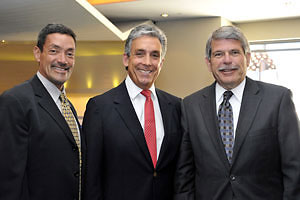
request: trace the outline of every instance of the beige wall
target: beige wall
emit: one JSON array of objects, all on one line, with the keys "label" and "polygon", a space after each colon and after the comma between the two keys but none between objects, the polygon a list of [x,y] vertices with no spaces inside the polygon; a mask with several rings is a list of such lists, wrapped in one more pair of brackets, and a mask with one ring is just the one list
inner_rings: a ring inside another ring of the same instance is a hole
[{"label": "beige wall", "polygon": [[237,24],[237,25],[244,33],[248,39],[249,41],[264,40],[284,39],[295,38],[300,38],[300,18],[295,18],[293,19],[278,20],[268,21],[257,22],[245,23]]},{"label": "beige wall", "polygon": [[221,25],[221,18],[209,18],[186,20],[166,22],[156,23],[163,30],[164,30],[168,38],[168,49],[165,62],[160,75],[157,81],[156,86],[180,97],[184,97],[198,90],[211,83],[213,79],[206,66],[204,58],[205,58],[205,49],[206,41],[212,31]]}]

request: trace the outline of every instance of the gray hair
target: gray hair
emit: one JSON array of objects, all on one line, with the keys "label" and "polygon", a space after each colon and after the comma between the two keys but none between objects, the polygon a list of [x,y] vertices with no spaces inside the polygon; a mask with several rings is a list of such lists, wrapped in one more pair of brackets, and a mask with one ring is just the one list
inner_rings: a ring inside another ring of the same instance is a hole
[{"label": "gray hair", "polygon": [[126,41],[125,46],[125,52],[124,52],[129,58],[132,44],[132,41],[137,38],[144,36],[149,36],[153,37],[158,38],[162,47],[162,58],[164,58],[166,54],[167,48],[167,38],[165,34],[162,30],[157,27],[153,25],[146,24],[142,24],[142,25],[137,26],[131,30],[131,31]]},{"label": "gray hair", "polygon": [[244,52],[244,54],[249,53],[250,53],[249,43],[248,42],[246,38],[240,29],[234,26],[223,26],[214,31],[207,41],[206,46],[206,58],[210,60],[211,58],[212,48],[211,46],[212,40],[225,39],[232,39],[240,41]]}]

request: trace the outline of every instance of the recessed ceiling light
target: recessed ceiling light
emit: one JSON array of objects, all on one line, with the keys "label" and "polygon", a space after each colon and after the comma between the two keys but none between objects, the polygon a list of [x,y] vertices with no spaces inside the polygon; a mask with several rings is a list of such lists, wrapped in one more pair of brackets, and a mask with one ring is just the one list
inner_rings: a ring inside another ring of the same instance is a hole
[{"label": "recessed ceiling light", "polygon": [[5,43],[5,40],[1,40],[2,43]]},{"label": "recessed ceiling light", "polygon": [[165,17],[165,18],[169,16],[168,13],[163,13],[162,12],[161,17]]}]

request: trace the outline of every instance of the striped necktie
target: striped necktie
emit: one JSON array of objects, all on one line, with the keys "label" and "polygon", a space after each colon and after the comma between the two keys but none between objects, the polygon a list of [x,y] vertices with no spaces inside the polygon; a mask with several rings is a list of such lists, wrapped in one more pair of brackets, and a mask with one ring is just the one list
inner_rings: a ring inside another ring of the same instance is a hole
[{"label": "striped necktie", "polygon": [[80,144],[79,135],[77,124],[76,120],[70,107],[69,101],[67,99],[64,93],[61,93],[60,97],[61,103],[62,113],[73,135],[75,141],[77,145],[79,152],[79,199],[82,199],[80,198],[81,192],[81,173],[82,161]]}]

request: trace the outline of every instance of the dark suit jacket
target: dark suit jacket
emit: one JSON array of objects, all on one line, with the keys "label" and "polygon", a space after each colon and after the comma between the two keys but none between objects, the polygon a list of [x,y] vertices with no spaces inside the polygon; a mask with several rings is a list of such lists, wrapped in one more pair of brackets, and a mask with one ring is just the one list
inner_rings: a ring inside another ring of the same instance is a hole
[{"label": "dark suit jacket", "polygon": [[[79,180],[78,176],[79,168],[79,156],[77,146],[70,130],[64,118],[49,94],[38,78],[35,75],[32,79],[3,93],[0,98],[0,200],[69,200],[78,199],[79,189]],[[73,113],[76,115],[74,108]]]},{"label": "dark suit jacket", "polygon": [[87,176],[84,200],[167,200],[172,199],[173,193],[173,186],[175,166],[181,138],[180,113],[180,99],[157,89],[156,90],[163,119],[165,134],[156,168],[154,169],[144,136],[143,130],[137,117],[129,96],[124,81],[122,84],[100,96],[97,96],[89,100],[83,122],[83,131],[87,147]]},{"label": "dark suit jacket", "polygon": [[183,121],[184,133],[176,175],[176,194],[174,200],[230,200],[234,199],[243,200],[300,200],[300,136],[298,120],[291,97],[291,93],[287,88],[255,81],[247,78],[245,87],[236,132],[232,166],[229,165],[219,131],[216,113],[215,83],[183,99]]}]

